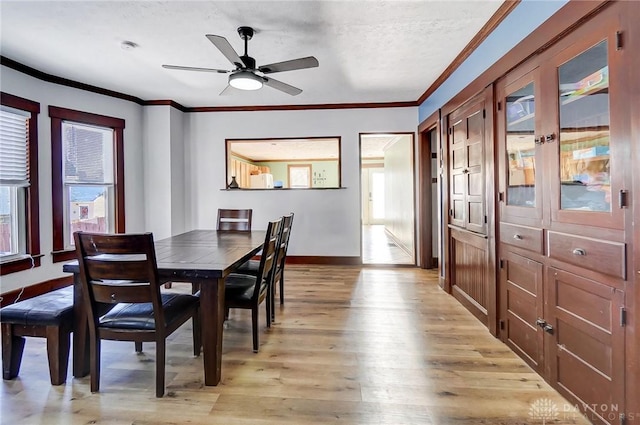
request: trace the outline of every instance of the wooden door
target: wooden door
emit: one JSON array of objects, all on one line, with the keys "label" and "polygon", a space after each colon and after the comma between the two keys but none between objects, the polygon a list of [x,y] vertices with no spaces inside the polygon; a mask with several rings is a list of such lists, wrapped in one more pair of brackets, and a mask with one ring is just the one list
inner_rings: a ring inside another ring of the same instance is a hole
[{"label": "wooden door", "polygon": [[623,316],[624,292],[598,282],[550,266],[547,273],[547,284],[548,294],[546,320],[549,326],[546,337],[548,373],[549,381],[586,415],[593,423],[612,424],[621,424],[619,415],[625,413],[624,388],[625,364],[625,337]]},{"label": "wooden door", "polygon": [[481,96],[451,113],[449,119],[450,177],[451,181],[450,190],[450,223],[474,232],[486,234],[485,183],[484,165],[485,161],[485,120],[484,97]]},{"label": "wooden door", "polygon": [[544,374],[544,336],[543,327],[546,323],[544,319],[543,300],[543,267],[541,263],[511,252],[505,252],[501,259],[500,264],[501,271],[500,275],[501,289],[500,297],[501,315],[501,324],[500,337],[512,350],[522,358],[538,373]]}]

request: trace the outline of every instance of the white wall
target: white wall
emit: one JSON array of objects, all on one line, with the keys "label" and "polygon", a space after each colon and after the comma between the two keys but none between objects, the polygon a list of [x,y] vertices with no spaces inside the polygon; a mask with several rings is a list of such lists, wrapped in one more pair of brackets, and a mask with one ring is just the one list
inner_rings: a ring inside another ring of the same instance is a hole
[{"label": "white wall", "polygon": [[414,245],[415,222],[414,217],[414,187],[413,138],[408,136],[401,136],[384,148],[385,198],[385,229],[395,237],[396,241],[403,245],[408,252],[415,254]]},{"label": "white wall", "polygon": [[[267,221],[290,212],[295,212],[289,254],[301,256],[360,256],[360,209],[359,132],[415,132],[417,120],[417,107],[405,108],[293,111],[232,112],[189,113],[184,116],[186,151],[185,200],[190,209],[186,215],[187,228],[214,228],[218,208],[254,208],[253,222],[255,229],[265,229]],[[225,138],[262,138],[341,136],[342,174],[342,189],[330,190],[221,191],[225,186]],[[153,211],[163,205],[148,205]]]},{"label": "white wall", "polygon": [[0,66],[0,91],[41,103],[38,119],[38,153],[40,228],[40,242],[42,257],[40,267],[0,277],[0,293],[67,275],[61,271],[63,263],[51,263],[52,241],[51,159],[50,120],[48,114],[49,105],[125,119],[124,140],[125,185],[126,231],[145,231],[144,217],[145,205],[143,201],[144,190],[143,181],[142,138],[142,107],[134,103],[42,81],[5,67]]}]

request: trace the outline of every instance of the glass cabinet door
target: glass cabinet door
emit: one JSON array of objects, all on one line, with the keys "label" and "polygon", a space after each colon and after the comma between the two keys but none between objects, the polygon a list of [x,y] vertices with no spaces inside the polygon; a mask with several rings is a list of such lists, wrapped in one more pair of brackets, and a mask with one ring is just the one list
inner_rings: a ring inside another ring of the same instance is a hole
[{"label": "glass cabinet door", "polygon": [[555,96],[557,128],[555,134],[546,135],[545,149],[552,149],[554,169],[552,175],[560,179],[552,184],[552,222],[581,224],[609,228],[624,228],[623,208],[625,203],[624,166],[628,159],[624,157],[624,124],[621,119],[612,109],[613,101],[624,96],[625,71],[618,65],[620,58],[615,49],[611,50],[614,41],[607,38],[599,38],[596,33],[592,39],[577,43],[556,56],[552,63],[555,74]]},{"label": "glass cabinet door", "polygon": [[609,70],[607,60],[607,42],[604,40],[558,67],[559,101],[560,187],[560,209],[567,210],[611,212],[610,155],[609,95]]},{"label": "glass cabinet door", "polygon": [[506,187],[505,202],[509,205],[531,208],[536,207],[535,177],[536,173],[535,148],[535,106],[534,83],[531,82],[525,86],[507,95],[505,100],[506,128],[506,154],[507,158]]},{"label": "glass cabinet door", "polygon": [[499,106],[497,121],[499,140],[500,191],[499,196],[501,210],[500,221],[532,225],[539,225],[542,214],[541,171],[541,152],[536,135],[540,119],[536,109],[539,109],[538,82],[537,83],[538,70],[534,69],[512,82],[505,81],[498,84],[497,91]]}]

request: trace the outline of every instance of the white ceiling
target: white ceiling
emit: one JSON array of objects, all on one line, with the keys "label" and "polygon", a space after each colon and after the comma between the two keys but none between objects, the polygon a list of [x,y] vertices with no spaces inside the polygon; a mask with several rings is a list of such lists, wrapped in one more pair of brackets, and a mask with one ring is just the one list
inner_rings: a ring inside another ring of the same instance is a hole
[{"label": "white ceiling", "polygon": [[[48,74],[150,100],[173,100],[187,107],[320,104],[416,101],[445,69],[501,5],[503,0],[425,0],[221,1],[21,1],[0,0],[0,51],[3,56]],[[162,69],[162,64],[229,69],[233,68],[224,56],[205,38],[205,33],[224,36],[239,54],[243,54],[243,43],[237,33],[238,26],[252,26],[257,32],[249,44],[249,55],[256,59],[258,66],[307,56],[315,56],[321,65],[317,68],[270,74],[277,79],[302,89],[303,93],[294,97],[268,87],[251,93],[233,89],[231,94],[219,96],[227,84],[228,75]],[[122,41],[132,41],[137,47],[128,51],[121,48]]]}]

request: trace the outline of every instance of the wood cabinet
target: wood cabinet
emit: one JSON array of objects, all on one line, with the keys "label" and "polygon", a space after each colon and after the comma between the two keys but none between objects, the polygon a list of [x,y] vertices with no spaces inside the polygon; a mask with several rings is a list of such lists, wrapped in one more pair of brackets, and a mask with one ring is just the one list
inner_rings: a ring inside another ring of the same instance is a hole
[{"label": "wood cabinet", "polygon": [[447,123],[448,192],[449,214],[445,257],[449,265],[448,277],[449,284],[447,289],[496,335],[496,323],[495,241],[492,228],[488,226],[489,206],[493,205],[493,176],[492,169],[493,159],[492,120],[493,87],[489,87],[446,116]]},{"label": "wood cabinet", "polygon": [[633,284],[628,274],[633,233],[630,198],[632,192],[628,100],[625,87],[628,82],[630,47],[622,45],[622,36],[627,30],[627,20],[622,17],[626,4],[614,4],[546,50],[513,70],[496,83],[496,151],[498,206],[499,310],[500,338],[574,404],[594,423],[619,424],[620,416],[611,414],[612,409],[624,414],[628,397],[625,393],[625,367],[634,361],[625,357],[627,297]]}]

